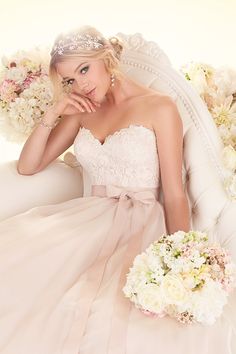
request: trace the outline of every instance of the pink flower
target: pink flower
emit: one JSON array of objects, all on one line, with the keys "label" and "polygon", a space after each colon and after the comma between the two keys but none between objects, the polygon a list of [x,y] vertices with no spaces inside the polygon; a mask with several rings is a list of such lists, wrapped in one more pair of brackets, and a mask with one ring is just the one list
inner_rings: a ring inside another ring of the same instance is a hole
[{"label": "pink flower", "polygon": [[29,87],[31,83],[35,80],[35,78],[32,74],[31,76],[28,76],[23,82],[23,87],[24,89]]},{"label": "pink flower", "polygon": [[18,93],[20,88],[14,81],[6,79],[6,80],[3,81],[0,86],[0,97],[2,101],[7,101],[5,102],[14,101],[17,96],[17,92]]}]

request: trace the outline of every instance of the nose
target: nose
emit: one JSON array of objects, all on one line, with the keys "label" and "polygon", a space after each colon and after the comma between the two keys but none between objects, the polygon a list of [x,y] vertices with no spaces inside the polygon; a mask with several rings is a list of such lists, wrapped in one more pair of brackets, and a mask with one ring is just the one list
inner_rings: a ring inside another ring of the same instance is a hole
[{"label": "nose", "polygon": [[81,83],[79,84],[79,88],[83,93],[84,91],[84,93],[88,91],[90,87],[88,82],[86,81],[81,81]]}]

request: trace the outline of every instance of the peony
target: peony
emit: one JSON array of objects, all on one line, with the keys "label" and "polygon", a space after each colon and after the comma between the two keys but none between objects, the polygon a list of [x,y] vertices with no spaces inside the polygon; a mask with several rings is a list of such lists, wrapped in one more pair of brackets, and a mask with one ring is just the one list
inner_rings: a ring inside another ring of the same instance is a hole
[{"label": "peony", "polygon": [[210,278],[205,285],[200,291],[192,293],[191,302],[191,312],[198,321],[205,324],[212,324],[215,322],[215,318],[220,316],[222,311],[223,306],[227,303],[227,294],[221,287],[220,283],[216,282],[211,279]]}]

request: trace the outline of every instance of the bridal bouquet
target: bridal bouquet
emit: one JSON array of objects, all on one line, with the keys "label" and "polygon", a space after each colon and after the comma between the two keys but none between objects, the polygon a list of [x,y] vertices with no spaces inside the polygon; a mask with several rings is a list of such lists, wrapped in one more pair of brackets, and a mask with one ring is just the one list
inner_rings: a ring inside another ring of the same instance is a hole
[{"label": "bridal bouquet", "polygon": [[20,143],[24,141],[30,134],[35,126],[40,120],[42,116],[52,103],[53,95],[53,90],[51,82],[48,75],[49,51],[37,47],[29,52],[23,51],[19,51],[10,58],[2,57],[2,66],[0,72],[0,129],[2,134],[10,141]]},{"label": "bridal bouquet", "polygon": [[204,63],[198,63],[190,62],[190,63],[183,65],[180,70],[184,75],[194,86],[205,103],[217,127],[224,146],[222,153],[222,159],[225,166],[229,171],[228,176],[225,180],[225,186],[228,193],[232,199],[236,199],[236,71],[226,67],[216,69],[209,65]]},{"label": "bridal bouquet", "polygon": [[128,274],[126,283],[123,289],[124,294],[146,315],[161,317],[168,315],[175,318],[182,323],[189,323],[198,322],[204,324],[213,324],[220,315],[225,304],[226,304],[228,295],[236,285],[235,283],[236,267],[227,251],[221,248],[219,244],[209,244],[207,234],[199,231],[178,231],[173,234],[167,235],[163,234],[160,239],[151,244],[144,252],[136,256]]}]

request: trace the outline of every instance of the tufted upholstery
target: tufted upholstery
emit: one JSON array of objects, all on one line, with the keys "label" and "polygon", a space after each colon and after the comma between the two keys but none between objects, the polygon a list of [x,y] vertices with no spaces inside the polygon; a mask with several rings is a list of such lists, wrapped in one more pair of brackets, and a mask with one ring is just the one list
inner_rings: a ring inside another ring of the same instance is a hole
[{"label": "tufted upholstery", "polygon": [[[116,33],[126,43],[121,59],[121,66],[123,71],[132,78],[147,86],[170,95],[176,102],[183,122],[184,132],[183,180],[191,210],[191,221],[193,229],[207,231],[212,241],[217,240],[225,247],[229,249],[236,262],[236,201],[231,201],[224,190],[223,181],[227,172],[222,165],[220,157],[223,146],[212,118],[205,105],[195,90],[182,75],[172,68],[170,61],[166,55],[155,42],[145,40],[141,34],[128,35]],[[1,219],[27,209],[27,205],[31,208],[33,199],[35,205],[40,205],[48,203],[55,203],[55,194],[51,196],[48,189],[45,196],[45,178],[49,183],[53,183],[53,175],[57,169],[56,177],[58,186],[58,202],[71,198],[90,194],[90,182],[86,172],[82,170],[80,166],[73,168],[69,168],[70,171],[68,175],[68,166],[57,161],[44,170],[33,176],[22,176],[13,171],[12,162],[0,165],[1,186],[5,201],[1,206],[0,215]],[[34,195],[29,199],[23,203],[24,195],[21,189],[21,199],[13,199],[19,207],[15,208],[7,202],[16,185],[20,189],[27,178],[24,189],[30,189],[37,178],[37,188],[41,191],[40,196]],[[70,186],[70,193],[65,194],[65,187]],[[160,200],[163,204],[163,195],[161,190]]]}]

